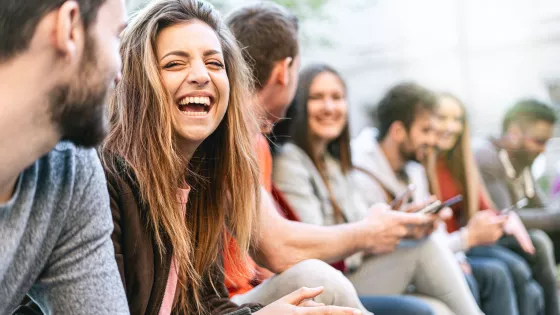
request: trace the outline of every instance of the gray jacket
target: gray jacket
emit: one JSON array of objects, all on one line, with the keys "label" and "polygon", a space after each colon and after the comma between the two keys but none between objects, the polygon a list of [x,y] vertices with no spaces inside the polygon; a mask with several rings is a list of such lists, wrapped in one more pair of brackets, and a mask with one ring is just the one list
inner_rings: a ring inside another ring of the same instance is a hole
[{"label": "gray jacket", "polygon": [[[316,225],[335,225],[334,212],[329,196],[327,188],[313,162],[305,152],[294,144],[286,143],[274,157],[273,170],[273,180],[275,185],[284,195],[287,201],[303,222]],[[367,216],[369,207],[361,198],[357,192],[350,176],[343,174],[339,162],[327,154],[325,162],[327,170],[329,184],[335,199],[341,208],[344,215],[349,222],[355,222]],[[351,270],[358,267],[361,263],[364,254],[360,252],[345,259],[345,264]]]},{"label": "gray jacket", "polygon": [[[284,196],[304,223],[319,225],[335,225],[333,208],[330,201],[328,191],[317,169],[307,154],[294,144],[286,143],[274,157],[273,170],[273,180],[278,189],[283,192]],[[327,154],[325,162],[328,176],[329,184],[335,199],[340,206],[346,218],[351,222],[357,221],[367,216],[368,207],[360,197],[355,188],[351,177],[343,174],[339,162]]]},{"label": "gray jacket", "polygon": [[[475,158],[489,193],[493,201],[499,209],[507,208],[525,196],[518,196],[512,182],[506,174],[506,170],[499,157],[499,149],[489,141],[484,141],[475,148]],[[536,183],[533,177],[532,179],[533,186],[535,190],[535,197],[528,199],[530,200],[529,207],[516,211],[519,215],[526,227],[530,229],[541,229],[547,231],[556,231],[560,230],[560,209],[549,206],[545,195]]]}]

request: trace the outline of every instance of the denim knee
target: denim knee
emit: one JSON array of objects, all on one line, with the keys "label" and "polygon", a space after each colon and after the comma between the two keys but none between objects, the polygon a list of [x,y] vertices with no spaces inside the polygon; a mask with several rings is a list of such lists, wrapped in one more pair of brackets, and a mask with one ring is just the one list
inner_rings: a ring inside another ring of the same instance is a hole
[{"label": "denim knee", "polygon": [[487,260],[484,265],[484,273],[486,277],[489,277],[494,285],[494,286],[502,289],[506,289],[513,288],[513,285],[511,277],[511,273],[506,264],[498,260]]},{"label": "denim knee", "polygon": [[391,296],[360,296],[360,300],[367,309],[373,312],[377,315],[391,314],[392,315],[435,315],[435,313],[431,306],[418,297],[403,295]]},{"label": "denim knee", "polygon": [[527,284],[527,286],[526,293],[534,308],[534,310],[544,310],[544,293],[542,288],[536,281],[532,281]]}]

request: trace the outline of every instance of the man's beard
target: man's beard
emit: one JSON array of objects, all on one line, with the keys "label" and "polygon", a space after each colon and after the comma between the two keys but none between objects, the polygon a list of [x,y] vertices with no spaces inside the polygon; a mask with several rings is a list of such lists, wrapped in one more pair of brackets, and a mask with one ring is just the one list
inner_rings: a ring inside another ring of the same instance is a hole
[{"label": "man's beard", "polygon": [[417,162],[421,162],[418,160],[417,153],[417,152],[413,150],[408,150],[405,148],[405,144],[401,144],[399,148],[400,155],[403,161],[407,162],[412,161]]},{"label": "man's beard", "polygon": [[51,92],[49,97],[50,101],[50,106],[49,110],[53,124],[58,128],[63,140],[69,140],[78,146],[89,147],[93,147],[99,144],[104,138],[107,132],[107,125],[105,111],[105,104],[108,88],[111,81],[109,78],[110,73],[102,66],[97,64],[95,55],[96,47],[94,40],[88,35],[85,46],[79,72],[74,80],[69,83],[54,88]]},{"label": "man's beard", "polygon": [[528,151],[525,147],[525,146],[522,145],[519,149],[510,150],[509,153],[510,153],[510,157],[513,163],[519,167],[526,167],[531,166],[534,161],[537,157],[537,156]]}]

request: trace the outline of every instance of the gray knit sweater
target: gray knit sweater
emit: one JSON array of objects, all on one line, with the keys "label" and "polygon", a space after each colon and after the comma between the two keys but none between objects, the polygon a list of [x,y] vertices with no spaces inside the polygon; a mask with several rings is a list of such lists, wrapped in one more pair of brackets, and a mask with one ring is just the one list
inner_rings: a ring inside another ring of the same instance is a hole
[{"label": "gray knit sweater", "polygon": [[40,306],[45,314],[129,314],[126,298],[115,260],[113,247],[110,237],[113,227],[106,184],[103,171],[95,150],[76,149],[71,143],[61,142],[52,151],[29,167],[20,175],[14,195],[6,204],[0,204],[0,314],[10,314],[27,293]]}]

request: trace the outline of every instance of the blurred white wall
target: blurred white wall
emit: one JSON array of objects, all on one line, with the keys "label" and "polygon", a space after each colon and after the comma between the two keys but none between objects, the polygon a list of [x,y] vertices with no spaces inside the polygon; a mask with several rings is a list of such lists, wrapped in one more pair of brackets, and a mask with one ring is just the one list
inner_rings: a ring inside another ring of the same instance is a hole
[{"label": "blurred white wall", "polygon": [[518,98],[532,96],[548,100],[547,81],[560,78],[560,67],[557,61],[560,51],[560,2],[549,0],[532,1],[528,0],[378,0],[369,5],[363,2],[359,9],[348,6],[346,1],[335,1],[329,4],[331,20],[323,25],[316,23],[312,26],[318,34],[329,37],[335,44],[331,47],[313,47],[304,51],[304,63],[319,61],[327,62],[340,69],[348,81],[352,106],[352,127],[354,133],[369,122],[364,114],[364,105],[375,103],[387,88],[401,80],[413,80],[435,90],[454,92],[466,102],[475,136],[485,136],[498,133],[504,110]]},{"label": "blurred white wall", "polygon": [[[560,8],[560,1],[552,0],[331,0],[324,9],[325,19],[319,18],[306,20],[303,24],[303,65],[315,62],[326,62],[339,69],[348,82],[350,93],[352,130],[354,134],[369,122],[364,107],[377,101],[385,90],[395,83],[405,80],[413,80],[435,90],[456,93],[467,104],[469,116],[475,136],[483,137],[498,133],[504,110],[518,98],[532,96],[548,100],[547,83],[560,78]],[[229,8],[253,0],[219,0]],[[129,7],[134,8],[148,0],[128,0]],[[324,39],[330,42],[328,46],[316,44]]]}]

